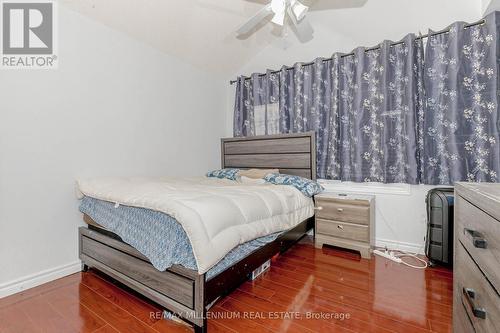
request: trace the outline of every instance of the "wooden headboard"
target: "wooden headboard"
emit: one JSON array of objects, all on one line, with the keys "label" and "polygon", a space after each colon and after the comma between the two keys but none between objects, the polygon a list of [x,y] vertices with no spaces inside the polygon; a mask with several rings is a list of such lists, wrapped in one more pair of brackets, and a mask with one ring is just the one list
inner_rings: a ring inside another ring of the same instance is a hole
[{"label": "wooden headboard", "polygon": [[296,134],[287,134],[260,136],[246,137],[226,138],[222,139],[222,146],[221,150],[222,158],[222,168],[257,169],[279,169],[281,173],[296,175],[306,178],[316,180],[316,159],[315,136],[315,132],[307,132]]}]

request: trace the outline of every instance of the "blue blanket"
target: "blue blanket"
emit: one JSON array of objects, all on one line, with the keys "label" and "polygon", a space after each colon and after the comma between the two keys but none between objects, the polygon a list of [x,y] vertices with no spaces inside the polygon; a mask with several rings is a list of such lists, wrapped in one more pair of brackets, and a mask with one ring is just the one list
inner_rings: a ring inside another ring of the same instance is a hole
[{"label": "blue blanket", "polygon": [[[181,265],[189,269],[197,270],[197,266],[188,237],[181,225],[172,217],[163,213],[147,209],[121,205],[117,207],[112,203],[84,196],[80,206],[80,211],[91,217],[95,222],[121,237],[123,241],[130,245],[147,257],[156,269],[163,271],[175,264]],[[240,245],[231,251],[213,267],[207,272],[206,279],[210,279],[242,259],[255,250],[270,242],[274,241],[281,233],[277,233],[259,238]]]}]

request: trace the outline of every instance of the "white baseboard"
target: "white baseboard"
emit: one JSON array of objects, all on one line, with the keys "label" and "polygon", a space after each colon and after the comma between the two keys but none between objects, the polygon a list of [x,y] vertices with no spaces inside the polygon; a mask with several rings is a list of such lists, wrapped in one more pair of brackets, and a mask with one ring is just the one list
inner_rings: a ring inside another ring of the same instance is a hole
[{"label": "white baseboard", "polygon": [[424,245],[422,244],[410,243],[391,240],[377,238],[376,241],[376,247],[380,247],[382,248],[386,247],[391,250],[397,250],[405,252],[421,254],[424,254]]},{"label": "white baseboard", "polygon": [[20,278],[19,279],[2,284],[0,284],[0,298],[1,298],[26,290],[40,285],[72,274],[81,271],[82,266],[81,261],[77,261],[72,263],[64,265]]}]

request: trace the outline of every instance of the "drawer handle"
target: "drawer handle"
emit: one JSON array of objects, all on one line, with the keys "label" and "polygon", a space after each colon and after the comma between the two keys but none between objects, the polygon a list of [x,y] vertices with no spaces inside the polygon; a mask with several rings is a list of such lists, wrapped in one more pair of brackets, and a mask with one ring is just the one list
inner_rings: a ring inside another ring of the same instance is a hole
[{"label": "drawer handle", "polygon": [[337,228],[342,230],[345,228],[341,225],[337,225]]},{"label": "drawer handle", "polygon": [[343,212],[345,210],[342,208],[337,208],[338,213],[339,212]]},{"label": "drawer handle", "polygon": [[323,207],[322,206],[318,206],[318,207],[313,208],[318,211],[324,210],[323,209]]},{"label": "drawer handle", "polygon": [[475,295],[475,291],[472,289],[463,287],[463,295],[464,295],[468,305],[471,309],[473,314],[476,318],[485,319],[486,319],[486,309],[477,307],[474,303]]},{"label": "drawer handle", "polygon": [[483,235],[479,232],[466,228],[464,228],[464,234],[469,237],[472,241],[474,247],[479,248],[486,249],[487,247],[487,241],[485,240]]}]

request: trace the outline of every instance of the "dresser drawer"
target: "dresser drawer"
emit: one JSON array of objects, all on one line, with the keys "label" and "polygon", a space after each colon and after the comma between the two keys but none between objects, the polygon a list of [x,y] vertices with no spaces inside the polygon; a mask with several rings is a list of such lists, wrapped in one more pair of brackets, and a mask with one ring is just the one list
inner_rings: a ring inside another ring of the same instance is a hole
[{"label": "dresser drawer", "polygon": [[359,201],[359,203],[354,203],[353,201],[347,202],[342,202],[342,200],[328,199],[321,198],[316,200],[316,205],[317,209],[316,213],[316,217],[326,219],[344,222],[349,222],[368,225],[370,221],[370,205],[365,201]]},{"label": "dresser drawer", "polygon": [[469,333],[474,332],[473,326],[465,309],[464,305],[462,303],[460,298],[454,299],[453,309],[453,333]]},{"label": "dresser drawer", "polygon": [[483,272],[497,290],[500,290],[500,222],[490,216],[470,203],[461,196],[457,196],[455,220],[456,222],[456,233],[459,240],[467,250]]},{"label": "dresser drawer", "polygon": [[364,225],[357,225],[353,224],[321,219],[317,218],[316,233],[337,237],[359,241],[364,242],[369,242],[369,230],[368,226]]},{"label": "dresser drawer", "polygon": [[454,279],[455,279],[454,292],[455,305],[462,304],[475,329],[475,332],[500,332],[500,297],[486,279],[461,243],[456,246],[456,255]]}]

